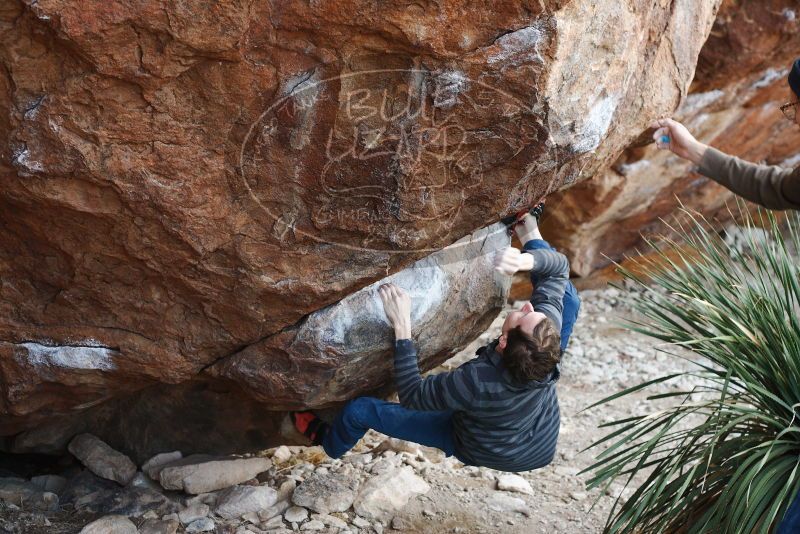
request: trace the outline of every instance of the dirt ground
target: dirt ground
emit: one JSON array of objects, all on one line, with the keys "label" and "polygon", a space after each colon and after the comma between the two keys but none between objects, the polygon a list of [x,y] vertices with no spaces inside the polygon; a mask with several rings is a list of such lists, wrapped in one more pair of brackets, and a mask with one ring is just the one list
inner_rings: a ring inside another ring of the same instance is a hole
[{"label": "dirt ground", "polygon": [[[653,392],[642,392],[591,410],[583,410],[589,405],[622,389],[676,370],[687,370],[691,363],[658,352],[653,342],[624,328],[621,322],[630,317],[629,300],[634,293],[605,288],[581,291],[581,312],[562,364],[562,376],[558,384],[562,423],[556,460],[546,468],[522,474],[532,487],[533,495],[497,491],[498,472],[482,468],[469,467],[408,454],[404,461],[431,486],[431,491],[412,499],[389,524],[360,525],[352,510],[337,516],[348,523],[348,529],[328,528],[322,532],[420,532],[431,533],[601,533],[614,498],[624,489],[616,483],[605,494],[598,489],[589,491],[584,487],[588,476],[577,474],[591,464],[598,450],[584,450],[607,433],[599,424],[650,411],[646,397]],[[4,506],[0,508],[0,533],[77,533],[92,517],[62,513],[45,516],[9,509]],[[288,468],[302,476],[321,468],[334,470],[349,458],[333,461],[296,450]],[[471,345],[437,371],[453,368],[474,355],[475,349],[496,337],[507,312],[516,306],[508,306],[487,331]],[[358,456],[370,451],[385,438],[372,431],[351,454]],[[239,523],[218,524],[216,532],[264,532],[255,526]],[[277,532],[305,531],[304,525],[285,524]],[[368,476],[370,465],[364,464],[362,474]],[[679,383],[668,387],[686,387]],[[369,455],[376,461],[381,457]]]}]

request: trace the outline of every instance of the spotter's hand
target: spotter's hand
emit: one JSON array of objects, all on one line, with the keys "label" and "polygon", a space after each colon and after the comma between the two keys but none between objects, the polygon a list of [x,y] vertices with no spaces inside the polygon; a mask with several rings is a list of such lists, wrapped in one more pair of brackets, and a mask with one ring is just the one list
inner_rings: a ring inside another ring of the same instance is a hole
[{"label": "spotter's hand", "polygon": [[684,125],[669,118],[665,118],[652,123],[650,128],[656,128],[653,137],[658,148],[671,151],[680,157],[691,161],[698,165],[702,157],[708,147],[697,140]]}]

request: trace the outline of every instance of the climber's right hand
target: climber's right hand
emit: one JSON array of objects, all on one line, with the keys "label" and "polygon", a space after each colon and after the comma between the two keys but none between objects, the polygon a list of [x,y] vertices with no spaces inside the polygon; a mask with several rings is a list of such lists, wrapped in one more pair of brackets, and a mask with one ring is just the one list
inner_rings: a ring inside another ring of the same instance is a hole
[{"label": "climber's right hand", "polygon": [[494,262],[495,270],[505,275],[510,276],[521,270],[533,270],[533,257],[529,254],[523,253],[518,249],[514,247],[507,247],[495,253]]},{"label": "climber's right hand", "polygon": [[691,161],[698,165],[708,147],[708,146],[701,143],[694,137],[684,125],[670,118],[664,118],[651,123],[651,127],[656,129],[653,135],[656,144],[659,149],[670,150],[678,156]]},{"label": "climber's right hand", "polygon": [[411,336],[411,300],[409,295],[401,288],[391,283],[380,285],[378,292],[383,304],[386,315],[389,322],[394,329],[396,339],[409,339]]}]

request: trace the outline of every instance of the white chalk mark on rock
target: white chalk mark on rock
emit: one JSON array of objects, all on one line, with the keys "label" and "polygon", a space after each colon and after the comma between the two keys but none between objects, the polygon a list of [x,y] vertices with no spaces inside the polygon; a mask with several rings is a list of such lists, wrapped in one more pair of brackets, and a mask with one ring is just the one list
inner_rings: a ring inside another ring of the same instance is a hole
[{"label": "white chalk mark on rock", "polygon": [[504,35],[498,38],[494,44],[501,48],[498,52],[487,57],[487,61],[490,65],[498,63],[509,63],[515,65],[533,62],[544,62],[538,47],[544,36],[544,32],[541,24],[536,24]]},{"label": "white chalk mark on rock", "polygon": [[[27,362],[35,366],[56,367],[74,369],[97,370],[109,371],[117,368],[113,360],[114,351],[106,347],[90,346],[49,346],[31,342],[21,344],[27,351]],[[90,345],[97,343],[89,339],[85,344]]]},{"label": "white chalk mark on rock", "polygon": [[24,170],[31,172],[42,172],[44,169],[41,163],[34,160],[31,157],[30,151],[25,147],[15,152],[12,160],[15,166],[22,168]]},{"label": "white chalk mark on rock", "polygon": [[606,135],[610,126],[618,104],[618,99],[613,96],[607,96],[600,99],[594,104],[589,112],[583,125],[582,130],[578,132],[575,140],[572,144],[575,151],[579,153],[591,152],[597,148]]}]

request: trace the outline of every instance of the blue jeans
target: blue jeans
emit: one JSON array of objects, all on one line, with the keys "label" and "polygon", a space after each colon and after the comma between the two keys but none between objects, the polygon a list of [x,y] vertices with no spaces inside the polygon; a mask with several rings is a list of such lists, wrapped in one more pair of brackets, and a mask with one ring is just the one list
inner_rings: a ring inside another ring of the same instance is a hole
[{"label": "blue jeans", "polygon": [[798,493],[790,506],[787,510],[783,519],[774,534],[793,534],[800,533],[800,493]]},{"label": "blue jeans", "polygon": [[440,449],[448,456],[456,455],[453,437],[452,411],[426,411],[410,410],[398,404],[370,397],[361,397],[349,401],[325,434],[322,445],[327,455],[333,458],[339,458],[357,443],[370,428],[389,436]]},{"label": "blue jeans", "polygon": [[[562,328],[560,333],[561,341],[561,351],[565,350],[566,348],[579,312],[581,301],[576,289],[572,283],[568,282],[563,300]],[[557,250],[544,240],[540,239],[531,239],[523,246],[523,250],[534,250],[538,249]],[[534,277],[533,284],[537,283]]]}]

